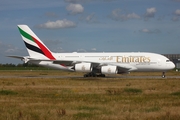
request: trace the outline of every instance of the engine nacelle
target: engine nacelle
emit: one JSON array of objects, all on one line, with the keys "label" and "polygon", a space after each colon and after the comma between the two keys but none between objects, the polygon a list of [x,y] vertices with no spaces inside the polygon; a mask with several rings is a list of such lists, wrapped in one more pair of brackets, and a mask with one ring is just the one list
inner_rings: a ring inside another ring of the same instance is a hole
[{"label": "engine nacelle", "polygon": [[75,71],[84,72],[91,72],[92,71],[92,67],[91,63],[77,63],[79,64],[75,64]]},{"label": "engine nacelle", "polygon": [[101,69],[101,73],[104,74],[117,74],[118,73],[117,66],[102,66]]}]

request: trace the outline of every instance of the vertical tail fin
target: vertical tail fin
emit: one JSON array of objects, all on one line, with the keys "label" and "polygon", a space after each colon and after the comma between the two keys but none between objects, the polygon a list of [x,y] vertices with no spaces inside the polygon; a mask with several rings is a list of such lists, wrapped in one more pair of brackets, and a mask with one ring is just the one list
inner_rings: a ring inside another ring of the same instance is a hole
[{"label": "vertical tail fin", "polygon": [[30,56],[31,57],[35,58],[46,59],[55,60],[55,58],[52,53],[45,45],[35,34],[27,25],[18,25],[18,30],[19,28],[20,33],[25,44],[28,52]]}]

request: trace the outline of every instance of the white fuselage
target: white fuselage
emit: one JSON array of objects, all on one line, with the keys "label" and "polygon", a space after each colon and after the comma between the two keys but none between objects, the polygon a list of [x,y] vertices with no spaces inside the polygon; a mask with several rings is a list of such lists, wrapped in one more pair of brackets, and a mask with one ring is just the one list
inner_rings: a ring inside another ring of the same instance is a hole
[{"label": "white fuselage", "polygon": [[[137,52],[127,52],[117,53],[111,52],[113,53],[53,53],[53,54],[56,59],[56,60],[65,61],[74,61],[72,62],[77,63],[80,61],[86,63],[99,63],[100,67],[102,65],[106,65],[118,66],[126,68],[131,68],[127,71],[165,71],[173,69],[175,67],[174,63],[169,60],[169,59],[162,55],[153,53]],[[66,66],[58,64],[54,64],[53,61],[29,61],[31,62],[40,65],[53,68],[67,70],[74,71],[71,69],[69,69],[73,66]]]}]

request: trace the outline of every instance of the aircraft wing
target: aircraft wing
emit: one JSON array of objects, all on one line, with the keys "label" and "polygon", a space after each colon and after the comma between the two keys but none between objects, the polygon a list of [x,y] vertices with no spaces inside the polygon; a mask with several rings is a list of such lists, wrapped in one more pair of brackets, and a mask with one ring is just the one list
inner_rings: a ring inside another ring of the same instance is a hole
[{"label": "aircraft wing", "polygon": [[59,60],[54,60],[53,63],[55,64],[59,64],[67,66],[71,66],[75,64],[82,63],[82,61],[71,61],[73,60],[67,61],[68,60],[65,61],[61,60],[63,61]]},{"label": "aircraft wing", "polygon": [[59,64],[67,66],[71,66],[79,63],[92,63],[93,67],[97,67],[108,66],[108,65],[113,66],[117,66],[118,71],[124,72],[133,71],[131,70],[136,70],[137,68],[131,65],[127,64],[122,64],[118,63],[120,64],[114,63],[103,63],[88,61],[70,61],[64,60],[66,61],[61,60],[63,61],[59,60],[56,60],[52,62],[55,64]]},{"label": "aircraft wing", "polygon": [[110,65],[117,66],[118,70],[119,71],[126,72],[136,70],[137,68],[131,65],[127,64],[123,64],[111,63],[107,63]]},{"label": "aircraft wing", "polygon": [[72,66],[79,63],[92,63],[92,66],[98,68],[99,66],[99,68],[103,66],[109,66],[107,65],[113,66],[117,66],[118,71],[122,72],[126,72],[138,69],[133,66],[128,64],[123,64],[117,63],[119,64],[115,63],[102,63],[98,62],[86,61],[80,61],[64,60],[51,60],[43,59],[31,58],[28,56],[6,56],[9,57],[20,59],[24,61],[25,61],[25,63],[29,61],[51,61],[55,64],[59,64],[65,66]]}]

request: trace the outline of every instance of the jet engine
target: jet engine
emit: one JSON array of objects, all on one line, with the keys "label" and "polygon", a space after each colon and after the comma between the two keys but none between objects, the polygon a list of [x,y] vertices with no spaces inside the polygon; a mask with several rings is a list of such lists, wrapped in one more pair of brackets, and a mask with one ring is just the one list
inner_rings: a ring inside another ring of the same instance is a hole
[{"label": "jet engine", "polygon": [[79,64],[75,64],[74,68],[75,66],[75,71],[84,72],[91,72],[92,71],[92,67],[91,63],[77,63]]},{"label": "jet engine", "polygon": [[117,74],[118,73],[117,66],[102,66],[101,69],[101,73],[104,74]]}]

